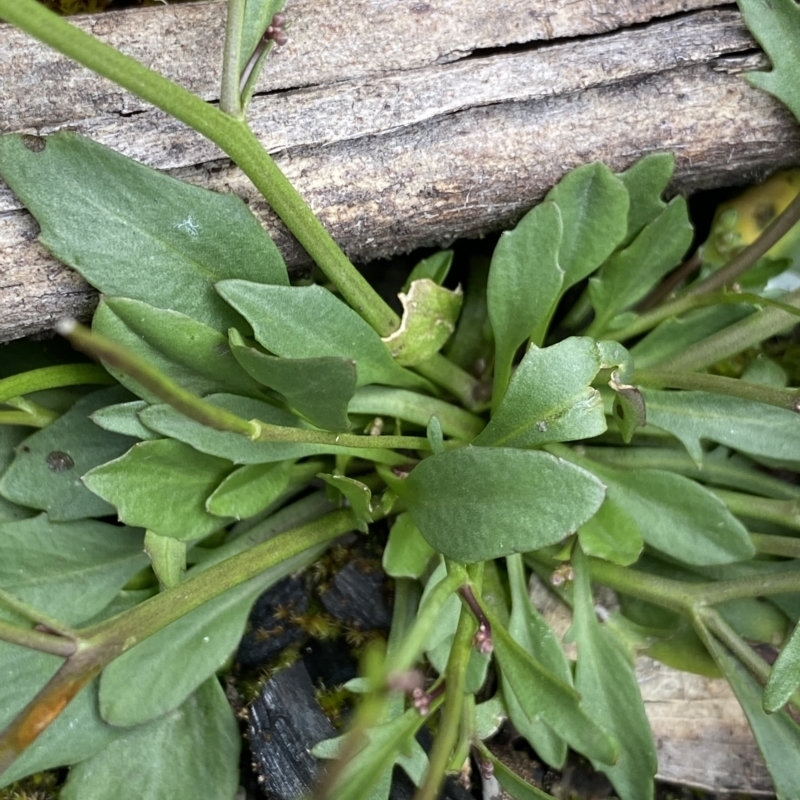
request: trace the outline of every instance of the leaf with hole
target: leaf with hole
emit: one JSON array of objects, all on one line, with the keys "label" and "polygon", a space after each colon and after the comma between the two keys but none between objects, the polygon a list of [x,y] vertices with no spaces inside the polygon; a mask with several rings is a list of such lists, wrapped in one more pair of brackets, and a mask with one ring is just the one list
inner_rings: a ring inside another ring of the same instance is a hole
[{"label": "leaf with hole", "polygon": [[8,500],[21,505],[47,511],[52,521],[66,521],[114,514],[115,508],[81,484],[81,477],[90,469],[122,455],[135,443],[135,439],[102,430],[91,421],[90,415],[101,407],[131,398],[130,394],[119,386],[93,392],[81,399],[65,414],[53,423],[31,435],[18,446],[14,460],[0,480],[0,494]]}]

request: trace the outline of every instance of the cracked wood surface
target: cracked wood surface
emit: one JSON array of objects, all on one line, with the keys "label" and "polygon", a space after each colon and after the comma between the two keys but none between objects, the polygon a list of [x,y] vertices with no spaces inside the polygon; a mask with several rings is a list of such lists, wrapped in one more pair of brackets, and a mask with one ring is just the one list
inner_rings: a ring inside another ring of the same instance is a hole
[{"label": "cracked wood surface", "polygon": [[[506,0],[488,12],[468,0],[363,0],[347,3],[330,0],[290,0],[291,40],[267,65],[251,109],[253,129],[353,260],[364,261],[508,227],[569,169],[597,158],[620,170],[648,152],[671,150],[677,155],[675,190],[744,183],[777,168],[796,163],[800,135],[792,118],[771,98],[748,86],[738,74],[765,63],[734,10],[713,0]],[[291,266],[304,263],[304,255],[246,180],[215,147],[170,118],[6,26],[0,25],[0,132],[22,131],[43,134],[66,128],[81,132],[138,160],[192,182],[241,195],[274,236]],[[36,225],[0,181],[0,341],[44,330],[62,315],[88,316],[95,301],[94,292],[73,272],[54,261],[36,241]],[[219,56],[208,57],[222,39],[223,6],[210,3],[145,9],[80,18],[79,24],[213,102],[217,97]]]}]

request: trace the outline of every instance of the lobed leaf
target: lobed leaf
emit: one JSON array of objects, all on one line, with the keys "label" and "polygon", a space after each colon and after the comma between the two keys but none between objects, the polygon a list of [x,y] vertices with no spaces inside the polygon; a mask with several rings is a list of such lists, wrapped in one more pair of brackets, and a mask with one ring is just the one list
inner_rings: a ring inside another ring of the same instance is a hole
[{"label": "lobed leaf", "polygon": [[138,416],[139,413],[149,406],[146,400],[135,400],[111,405],[97,410],[90,415],[90,419],[97,425],[105,430],[142,440],[149,440],[161,438],[159,434],[144,426]]},{"label": "lobed leaf", "polygon": [[226,521],[209,513],[205,507],[206,499],[232,469],[229,461],[201,453],[181,442],[169,439],[140,442],[130,449],[125,455],[90,471],[83,478],[84,485],[115,507],[121,520],[129,524],[151,530],[163,536],[169,536],[186,541],[199,538],[223,527]]},{"label": "lobed leaf", "polygon": [[487,615],[491,624],[495,660],[503,678],[503,692],[507,702],[510,694],[514,695],[522,711],[530,721],[543,720],[572,747],[589,758],[605,764],[614,764],[619,755],[619,747],[615,740],[584,710],[579,693],[570,685],[557,677],[524,650],[489,611]]},{"label": "lobed leaf", "polygon": [[606,490],[600,480],[581,468],[543,452],[503,448],[475,447],[469,446],[430,457],[421,462],[396,489],[407,504],[409,513],[430,545],[447,557],[463,563],[473,563],[555,544],[590,518],[599,508]]},{"label": "lobed leaf", "polygon": [[703,453],[701,441],[706,440],[729,446],[746,454],[784,461],[800,466],[800,426],[797,414],[789,410],[753,401],[701,391],[674,392],[661,390],[642,389],[648,411],[648,423],[670,433],[680,440],[698,466],[702,463]]},{"label": "lobed leaf", "polygon": [[239,726],[223,690],[215,676],[207,680],[179,707],[146,725],[135,727],[118,737],[93,757],[74,765],[60,794],[62,800],[137,800],[145,798],[188,798],[213,797],[219,800],[233,800],[239,786],[239,753],[241,745]]},{"label": "lobed leaf", "polygon": [[738,0],[747,27],[769,56],[773,66],[771,72],[749,72],[746,77],[751,84],[774,95],[786,105],[796,118],[800,120],[800,79],[796,65],[800,62],[800,37],[797,32],[800,28],[800,10],[794,0]]},{"label": "lobed leaf", "polygon": [[658,217],[666,207],[666,203],[662,200],[662,195],[671,180],[676,159],[672,153],[652,153],[640,159],[624,172],[617,173],[617,177],[628,191],[629,201],[626,236],[622,243],[623,246],[629,244],[643,228]]},{"label": "lobed leaf", "polygon": [[81,484],[81,476],[90,469],[118,457],[136,443],[135,439],[104,431],[93,424],[89,415],[106,405],[131,398],[120,386],[95,391],[78,400],[70,410],[53,423],[31,435],[18,446],[14,460],[0,480],[0,494],[8,500],[21,505],[46,511],[52,521],[67,521],[91,517],[99,517],[115,513],[115,508]]},{"label": "lobed leaf", "polygon": [[232,353],[244,370],[258,382],[282,394],[289,405],[316,426],[326,430],[345,432],[351,430],[347,414],[348,404],[356,389],[356,365],[351,359],[330,357],[297,359],[275,357],[247,346],[238,331],[232,329],[229,334]]},{"label": "lobed leaf", "polygon": [[45,513],[31,519],[0,524],[0,587],[30,605],[72,626],[96,614],[105,607],[135,573],[147,566],[147,560],[143,553],[143,531],[115,526],[94,520],[57,523],[50,520]]},{"label": "lobed leaf", "polygon": [[75,269],[106,296],[126,297],[183,313],[222,332],[242,321],[214,291],[213,283],[230,277],[287,285],[289,280],[280,252],[242,200],[234,194],[221,195],[171,178],[69,131],[36,140],[18,134],[0,137],[0,174],[41,225],[40,241],[59,259]]},{"label": "lobed leaf", "polygon": [[602,365],[601,353],[595,340],[584,337],[572,337],[552,346],[541,349],[532,344],[514,373],[504,398],[487,426],[473,441],[473,445],[526,448],[554,441],[560,442],[593,437],[603,433],[607,428],[601,395],[590,385]]},{"label": "lobed leaf", "polygon": [[242,280],[219,282],[216,287],[221,296],[250,322],[258,342],[270,352],[280,357],[297,359],[331,357],[350,359],[356,362],[358,386],[375,383],[413,388],[428,387],[427,381],[400,367],[392,358],[378,335],[357,313],[322,286],[295,287],[257,284]]}]

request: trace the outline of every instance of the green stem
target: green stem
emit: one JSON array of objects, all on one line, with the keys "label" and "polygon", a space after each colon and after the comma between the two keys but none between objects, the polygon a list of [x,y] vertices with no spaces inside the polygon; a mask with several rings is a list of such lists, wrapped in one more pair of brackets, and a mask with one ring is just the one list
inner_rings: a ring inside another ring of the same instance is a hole
[{"label": "green stem", "polygon": [[227,5],[225,40],[223,54],[222,75],[219,106],[223,112],[233,117],[243,119],[244,115],[239,87],[242,37],[244,21],[246,0],[228,0]]},{"label": "green stem", "polygon": [[46,415],[36,414],[26,411],[0,411],[0,425],[10,425],[43,428],[55,421],[60,415],[55,412],[51,412]]},{"label": "green stem", "polygon": [[785,235],[789,232],[800,219],[800,195],[797,195],[792,201],[772,222],[762,233],[758,238],[724,266],[714,272],[706,278],[689,287],[688,294],[693,295],[711,292],[730,284],[760,259]]},{"label": "green stem", "polygon": [[94,364],[71,364],[45,367],[14,375],[0,380],[0,404],[17,397],[40,391],[74,385],[99,385],[116,384],[115,380],[101,366]]},{"label": "green stem", "polygon": [[354,309],[382,336],[392,333],[399,325],[399,318],[350,262],[302,198],[266,152],[243,120],[229,115],[138,62],[73,26],[34,0],[0,0],[0,17],[53,48],[175,117],[217,144],[245,173],[315,262]]},{"label": "green stem", "polygon": [[445,435],[469,442],[483,430],[485,423],[482,419],[458,407],[438,399],[406,390],[379,386],[366,386],[357,390],[349,403],[348,412],[386,417],[395,417],[425,427],[433,415],[439,419]]},{"label": "green stem", "polygon": [[674,388],[709,392],[767,404],[790,410],[796,410],[800,401],[800,390],[774,387],[750,383],[743,380],[702,373],[641,369],[636,371],[635,376],[636,383],[655,388]]},{"label": "green stem", "polygon": [[77,639],[77,634],[75,630],[56,619],[38,610],[4,590],[0,590],[0,603],[20,617],[41,627],[52,633],[56,633],[62,637],[69,639]]},{"label": "green stem", "polygon": [[800,592],[800,570],[795,570],[790,572],[758,575],[713,582],[692,584],[688,587],[694,596],[695,602],[704,605],[715,605],[733,600],[780,594]]},{"label": "green stem", "polygon": [[114,368],[124,373],[185,416],[213,429],[243,435],[253,441],[306,443],[358,448],[411,449],[431,450],[426,437],[384,436],[363,436],[274,425],[256,420],[246,420],[233,413],[205,401],[180,386],[167,376],[135,354],[109,339],[88,329],[73,320],[60,320],[55,329],[63,335],[79,350],[102,360]]},{"label": "green stem", "polygon": [[750,538],[759,553],[763,554],[786,557],[794,559],[800,559],[800,539],[791,537],[751,533]]},{"label": "green stem", "polygon": [[714,608],[703,607],[697,610],[694,620],[696,629],[702,639],[701,629],[705,628],[716,636],[746,667],[762,684],[766,684],[771,668],[734,630]]},{"label": "green stem", "polygon": [[[674,372],[689,372],[704,369],[722,360],[729,358],[750,347],[756,346],[762,341],[787,330],[797,324],[797,317],[776,307],[768,307],[760,310],[693,345],[659,365],[663,371]],[[780,298],[782,302],[800,309],[800,288]]]},{"label": "green stem", "polygon": [[77,648],[76,641],[61,636],[31,629],[21,628],[10,623],[0,620],[0,640],[41,652],[47,653],[65,658],[74,654]]},{"label": "green stem", "polygon": [[730,511],[739,516],[776,523],[791,529],[800,531],[800,500],[780,500],[758,497],[748,494],[718,489],[710,490],[725,503]]},{"label": "green stem", "polygon": [[437,797],[457,741],[465,695],[467,669],[472,648],[472,639],[475,629],[475,619],[466,607],[462,606],[457,629],[453,641],[445,673],[446,695],[438,730],[430,756],[429,763],[423,784],[416,794],[414,800],[433,800]]}]

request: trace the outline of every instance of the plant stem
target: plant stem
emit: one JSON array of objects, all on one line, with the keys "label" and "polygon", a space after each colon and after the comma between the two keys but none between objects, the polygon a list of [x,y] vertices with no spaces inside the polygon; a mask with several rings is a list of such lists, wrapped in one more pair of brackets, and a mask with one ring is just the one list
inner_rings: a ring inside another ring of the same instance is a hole
[{"label": "plant stem", "polygon": [[76,642],[63,636],[16,626],[0,619],[0,640],[38,651],[66,658],[74,654],[77,648]]},{"label": "plant stem", "polygon": [[241,48],[246,0],[228,0],[227,5],[225,43],[224,42],[221,86],[219,106],[223,112],[233,117],[243,119],[244,115],[239,87],[240,80],[239,67],[241,59]]},{"label": "plant stem", "polygon": [[738,379],[693,372],[670,372],[662,370],[641,369],[636,371],[635,376],[636,383],[655,388],[674,388],[709,392],[767,404],[794,411],[800,401],[800,390],[774,387],[751,383]]},{"label": "plant stem", "polygon": [[780,536],[754,533],[750,533],[750,538],[759,553],[786,557],[794,559],[800,559],[800,539],[793,537]]},{"label": "plant stem", "polygon": [[0,380],[0,404],[17,397],[44,390],[75,385],[99,385],[116,384],[115,380],[101,366],[94,364],[73,364],[45,367],[14,375]]},{"label": "plant stem", "polygon": [[384,417],[394,417],[426,427],[432,415],[439,419],[444,434],[459,439],[470,441],[482,431],[486,424],[482,419],[456,406],[438,399],[406,390],[373,385],[359,388],[350,401],[348,408],[349,413],[374,415]]},{"label": "plant stem", "polygon": [[456,632],[453,641],[445,673],[446,696],[439,726],[429,760],[429,764],[423,784],[415,795],[414,800],[435,800],[445,776],[453,750],[457,741],[465,694],[467,669],[472,649],[471,642],[475,627],[474,618],[467,608],[462,607]]},{"label": "plant stem", "polygon": [[766,254],[783,236],[789,232],[800,219],[800,193],[770,224],[757,239],[736,256],[723,267],[715,271],[711,275],[688,288],[688,294],[693,295],[710,292],[730,284]]},{"label": "plant stem", "polygon": [[[768,307],[760,310],[693,345],[659,365],[663,371],[674,372],[688,372],[704,369],[736,354],[792,327],[797,323],[797,317],[776,307]],[[800,309],[800,288],[780,298],[783,303]]]},{"label": "plant stem", "polygon": [[38,610],[4,590],[0,590],[0,603],[20,617],[40,626],[50,632],[55,633],[67,639],[77,639],[77,634],[75,630],[56,619]]},{"label": "plant stem", "polygon": [[0,16],[46,44],[168,113],[198,131],[220,147],[245,173],[313,259],[353,308],[383,336],[390,334],[399,325],[399,318],[353,266],[302,198],[266,152],[243,120],[227,114],[140,63],[73,26],[33,0],[0,0]]},{"label": "plant stem", "polygon": [[257,442],[287,442],[317,444],[359,448],[410,449],[430,450],[430,442],[424,437],[386,436],[364,436],[274,425],[256,420],[246,420],[231,412],[207,402],[177,384],[167,376],[135,354],[104,336],[93,332],[73,320],[60,320],[55,329],[67,338],[77,349],[102,360],[130,377],[180,413],[201,424],[216,430],[239,434]]},{"label": "plant stem", "polygon": [[763,574],[715,582],[688,584],[687,587],[693,595],[696,602],[705,605],[715,605],[733,600],[780,594],[800,592],[800,569],[783,573]]},{"label": "plant stem", "polygon": [[791,529],[800,531],[800,500],[780,500],[757,497],[748,494],[718,489],[710,489],[713,493],[723,501],[731,512],[737,515],[760,520],[777,523]]}]

